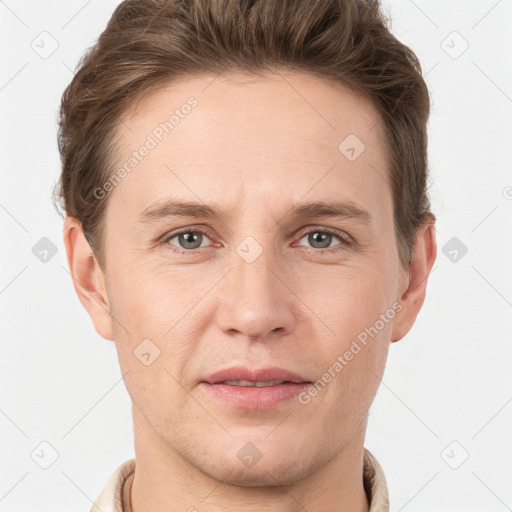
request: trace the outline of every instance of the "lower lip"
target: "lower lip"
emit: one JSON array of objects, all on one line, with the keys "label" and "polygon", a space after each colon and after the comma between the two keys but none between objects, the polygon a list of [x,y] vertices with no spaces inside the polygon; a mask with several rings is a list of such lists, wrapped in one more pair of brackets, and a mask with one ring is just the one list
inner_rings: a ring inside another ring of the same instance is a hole
[{"label": "lower lip", "polygon": [[251,387],[237,386],[225,384],[220,384],[201,383],[207,392],[229,403],[234,407],[246,409],[253,409],[257,410],[274,408],[287,402],[306,389],[311,383],[303,382],[305,383],[289,383],[263,387]]}]

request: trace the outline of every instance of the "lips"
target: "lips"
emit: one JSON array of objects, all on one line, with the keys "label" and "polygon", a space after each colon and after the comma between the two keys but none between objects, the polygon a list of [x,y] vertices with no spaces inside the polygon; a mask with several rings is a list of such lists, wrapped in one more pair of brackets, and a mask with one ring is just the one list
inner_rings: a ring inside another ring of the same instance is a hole
[{"label": "lips", "polygon": [[237,409],[245,409],[260,410],[277,408],[289,402],[310,385],[310,381],[294,372],[277,367],[259,368],[235,367],[216,372],[201,381],[200,385],[208,396]]},{"label": "lips", "polygon": [[277,381],[287,383],[310,383],[310,381],[296,373],[279,367],[256,368],[240,367],[233,367],[213,373],[202,381],[211,384],[217,384],[229,381],[248,381],[253,383],[260,382],[266,382]]}]

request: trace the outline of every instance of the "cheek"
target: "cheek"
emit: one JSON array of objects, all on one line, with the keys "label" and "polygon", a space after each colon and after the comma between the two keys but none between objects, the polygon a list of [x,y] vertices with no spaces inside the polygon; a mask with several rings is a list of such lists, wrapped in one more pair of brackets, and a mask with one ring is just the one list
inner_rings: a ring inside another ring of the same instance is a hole
[{"label": "cheek", "polygon": [[[391,309],[390,317],[393,312],[393,304],[396,298],[397,278],[393,270],[375,259],[370,264],[369,260],[365,261],[365,265],[339,268],[322,275],[317,274],[314,279],[305,279],[302,283],[302,295],[305,301],[324,322],[325,334],[334,341],[335,345],[348,343],[361,332],[374,325],[381,315]],[[385,325],[378,324],[379,330],[388,333],[391,322],[388,321]]]},{"label": "cheek", "polygon": [[170,333],[187,314],[191,308],[207,291],[198,276],[195,278],[193,273],[171,268],[165,269],[165,265],[151,266],[142,264],[129,266],[123,272],[119,272],[111,279],[115,284],[111,291],[113,308],[112,312],[127,329],[134,335],[160,339]]},{"label": "cheek", "polygon": [[[204,315],[199,308],[194,309],[194,305],[200,301],[203,308],[207,301],[201,299],[212,285],[198,279],[184,277],[183,271],[163,271],[141,265],[123,271],[111,276],[110,282],[116,284],[108,290],[111,306],[116,344],[121,370],[126,376],[126,387],[135,405],[144,410],[153,403],[172,403],[183,390],[180,384],[183,380],[183,373],[187,363],[194,355],[197,349],[197,342],[201,337],[200,329],[204,321]],[[200,323],[197,318],[199,313],[203,319]]]},{"label": "cheek", "polygon": [[325,334],[324,340],[318,340],[316,352],[321,363],[319,376],[315,387],[318,391],[317,395],[341,424],[350,425],[351,418],[359,418],[369,406],[375,395],[385,365],[397,303],[394,300],[393,290],[395,286],[392,272],[384,272],[375,267],[371,270],[360,269],[348,272],[343,275],[330,276],[328,293],[310,292],[307,300],[309,304],[322,305],[319,315],[329,330],[321,329]]}]

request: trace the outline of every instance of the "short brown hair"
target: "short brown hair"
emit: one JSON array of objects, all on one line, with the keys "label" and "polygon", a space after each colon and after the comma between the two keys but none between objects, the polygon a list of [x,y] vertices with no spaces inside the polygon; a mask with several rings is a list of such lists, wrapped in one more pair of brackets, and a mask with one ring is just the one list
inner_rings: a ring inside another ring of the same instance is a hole
[{"label": "short brown hair", "polygon": [[389,156],[389,176],[393,195],[395,232],[401,264],[408,269],[417,228],[426,215],[433,218],[428,197],[427,123],[430,111],[429,92],[422,76],[420,63],[414,52],[393,35],[377,0],[125,0],[116,9],[99,39],[80,60],[76,74],[62,96],[60,111],[58,142],[63,170],[53,200],[67,215],[78,219],[100,265],[104,264],[103,227],[107,200],[98,200],[94,191],[109,179],[114,170],[114,133],[122,114],[140,98],[175,79],[201,73],[221,73],[233,69],[255,74],[285,69],[308,73],[346,86],[368,97],[381,117]]}]

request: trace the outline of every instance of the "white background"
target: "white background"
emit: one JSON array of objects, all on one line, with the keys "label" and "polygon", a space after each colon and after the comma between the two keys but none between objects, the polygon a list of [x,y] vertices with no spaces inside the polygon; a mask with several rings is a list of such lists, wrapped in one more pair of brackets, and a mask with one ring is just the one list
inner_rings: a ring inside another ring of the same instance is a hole
[{"label": "white background", "polygon": [[[371,410],[366,445],[383,465],[389,486],[391,511],[512,511],[512,335],[512,158],[510,150],[512,139],[512,0],[388,0],[384,6],[393,19],[392,31],[419,55],[433,100],[430,126],[431,200],[437,217],[438,257],[428,285],[427,299],[414,327],[402,341],[392,345],[383,381]],[[51,203],[51,192],[61,170],[56,142],[56,115],[62,92],[71,79],[78,59],[104,28],[118,0],[73,0],[47,2],[0,0],[1,65],[0,70],[0,170],[1,174],[0,205],[1,253],[0,278],[1,349],[0,364],[0,511],[86,511],[118,464],[134,456],[130,400],[123,383],[113,343],[100,338],[76,296],[67,267],[61,232],[63,223]],[[45,440],[58,451],[58,459],[47,469],[40,468],[30,455]],[[59,43],[55,52],[45,60],[32,49],[45,30]],[[57,246],[57,254],[44,264],[32,252],[33,246],[45,236]],[[443,253],[443,247],[455,236],[469,251],[455,262]],[[466,40],[469,48],[455,59]],[[467,452],[469,458],[457,469],[450,468],[461,463]]]}]

